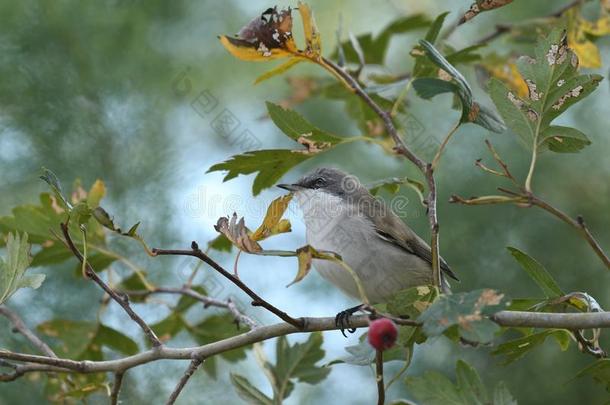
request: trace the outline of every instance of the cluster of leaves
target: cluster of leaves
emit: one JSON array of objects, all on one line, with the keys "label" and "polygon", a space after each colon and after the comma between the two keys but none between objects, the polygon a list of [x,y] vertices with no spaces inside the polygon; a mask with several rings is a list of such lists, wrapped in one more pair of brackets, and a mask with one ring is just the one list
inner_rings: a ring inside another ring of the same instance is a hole
[{"label": "cluster of leaves", "polygon": [[[405,91],[411,84],[419,97],[427,99],[446,92],[454,95],[454,106],[461,110],[459,124],[474,123],[494,132],[503,132],[508,126],[533,153],[532,172],[536,155],[544,150],[566,153],[578,151],[591,142],[577,129],[552,124],[553,120],[571,106],[592,92],[602,78],[597,74],[578,74],[579,58],[583,67],[599,67],[595,46],[590,37],[606,35],[606,14],[593,23],[582,19],[578,3],[543,24],[546,38],[537,42],[535,56],[516,59],[511,54],[502,56],[492,52],[484,57],[478,55],[487,42],[457,50],[447,45],[441,33],[447,13],[440,14],[433,22],[419,14],[398,19],[383,29],[375,36],[369,33],[350,37],[348,41],[340,42],[330,58],[338,58],[340,66],[356,66],[354,71],[346,68],[380,107],[396,114],[400,112]],[[431,298],[423,309],[419,295],[422,290],[412,289],[401,293],[386,306],[391,313],[410,316],[422,322],[424,327],[401,332],[402,345],[385,359],[408,358],[414,344],[422,342],[429,336],[445,335],[451,338],[472,342],[489,343],[504,330],[489,319],[497,312],[508,307],[537,311],[569,307],[578,311],[591,311],[589,298],[576,294],[564,294],[541,265],[518,249],[510,248],[511,253],[545,293],[546,300],[516,299],[509,305],[503,294],[487,289]],[[316,127],[296,112],[267,102],[269,117],[283,133],[305,148],[298,150],[266,150],[249,152],[213,166],[210,171],[227,170],[226,181],[241,174],[257,173],[253,187],[253,195],[274,184],[288,171],[303,161],[339,145],[354,140],[373,141],[391,153],[390,141],[379,120],[363,101],[340,88],[346,83],[340,78],[339,83],[330,83],[325,79],[318,79],[319,87],[315,94],[345,101],[348,113],[366,135],[348,138],[330,134]],[[427,27],[424,38],[410,51],[415,63],[407,78],[375,73],[362,77],[367,68],[384,64],[392,36]],[[552,335],[563,350],[567,350],[572,332],[558,329],[538,331],[531,329],[520,329],[521,337],[501,344],[494,352],[509,361],[520,357]],[[478,62],[477,68],[494,78],[485,84],[502,119],[490,108],[475,100],[471,86],[456,66]],[[394,194],[404,184],[423,196],[424,186],[413,179],[383,179],[371,186],[371,193],[376,194],[383,190]],[[372,350],[362,343],[346,349],[350,355],[330,363],[371,364],[374,358]],[[460,22],[466,22],[483,12],[507,5],[511,1],[476,0]],[[508,31],[512,39],[516,31],[524,38],[525,25]],[[324,68],[329,66],[320,53],[313,60]],[[263,78],[286,71],[286,65],[281,65]],[[400,89],[400,95],[388,98],[380,96]],[[555,23],[566,26],[566,31],[552,28]],[[263,250],[257,244],[254,249],[258,255]],[[454,392],[460,392],[459,383]]]}]

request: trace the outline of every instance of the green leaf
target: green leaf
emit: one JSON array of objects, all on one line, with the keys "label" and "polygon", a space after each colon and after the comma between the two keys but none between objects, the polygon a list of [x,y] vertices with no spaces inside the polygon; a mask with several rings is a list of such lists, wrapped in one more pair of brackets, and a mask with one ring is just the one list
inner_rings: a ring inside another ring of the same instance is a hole
[{"label": "green leaf", "polygon": [[496,333],[500,328],[497,324],[488,319],[489,316],[505,308],[506,302],[504,295],[490,289],[484,289],[468,292],[441,296],[424,312],[419,316],[418,320],[423,323],[423,329],[427,336],[438,336],[453,325],[457,325],[461,336],[466,340],[485,343],[491,341]]},{"label": "green leaf", "polygon": [[591,142],[584,133],[574,128],[559,126],[550,126],[541,133],[541,140],[540,144],[547,147],[551,151],[559,153],[573,153],[578,152],[586,146],[591,144]]},{"label": "green leaf", "polygon": [[60,182],[56,175],[50,170],[42,166],[42,170],[43,174],[39,177],[48,184],[51,188],[58,200],[62,203],[64,208],[71,209],[72,205],[68,201],[64,195],[62,187]]},{"label": "green leaf", "polygon": [[524,101],[520,99],[517,95],[499,80],[494,78],[490,82],[488,87],[491,98],[507,126],[513,130],[525,143],[529,145],[533,142],[535,131],[535,112],[528,107]]},{"label": "green leaf", "polygon": [[45,274],[36,274],[26,275],[25,273],[31,262],[30,251],[30,246],[28,243],[28,233],[22,235],[9,233],[7,237],[6,250],[6,259],[0,258],[0,305],[7,301],[18,289],[27,287],[37,289],[45,279]]},{"label": "green leaf", "polygon": [[[174,311],[183,314],[187,312],[193,305],[200,304],[201,302],[192,297],[185,295],[181,295],[179,300],[174,308]],[[206,297],[207,293],[206,290],[201,286],[192,286],[191,289],[200,294]]]},{"label": "green leaf", "polygon": [[[105,270],[110,267],[110,265],[116,261],[117,257],[108,255],[104,253],[95,252],[88,255],[87,261],[96,272],[101,272]],[[82,273],[81,263],[80,262],[75,265],[74,273],[77,275],[83,274]]]},{"label": "green leaf", "polygon": [[577,373],[577,377],[590,376],[598,383],[605,385],[606,390],[610,393],[610,359],[601,359],[581,370]]},{"label": "green leaf", "polygon": [[463,403],[457,388],[449,379],[442,374],[436,371],[426,371],[422,376],[410,376],[406,378],[405,382],[408,388],[408,392],[422,404],[431,405],[447,405],[468,404]]},{"label": "green leaf", "polygon": [[475,369],[462,360],[458,360],[456,367],[456,384],[441,373],[434,371],[428,371],[420,376],[410,376],[406,378],[406,383],[410,393],[422,404],[433,405],[516,405],[516,402],[508,391],[503,382],[497,385],[493,395],[493,399],[490,403],[488,392]]},{"label": "green leaf", "polygon": [[263,393],[256,388],[244,377],[238,374],[231,373],[230,378],[231,382],[236,389],[238,395],[245,401],[249,404],[258,405],[272,405],[273,403],[272,399],[268,397]]},{"label": "green leaf", "polygon": [[[214,315],[208,317],[196,325],[187,327],[188,332],[199,345],[211,343],[229,338],[241,333],[235,322],[234,318],[228,313],[223,315]],[[244,347],[221,353],[221,357],[229,361],[234,362],[246,358],[245,349]]]},{"label": "green leaf", "polygon": [[137,354],[139,350],[136,342],[127,336],[116,330],[107,326],[100,324],[93,342],[95,344],[102,345],[126,355],[133,355]]},{"label": "green leaf", "polygon": [[493,355],[503,356],[503,364],[507,364],[511,363],[527,354],[531,350],[543,344],[547,337],[554,336],[562,351],[567,350],[571,339],[570,334],[567,330],[559,329],[549,329],[547,330],[529,335],[500,344],[497,348],[492,351]]},{"label": "green leaf", "polygon": [[[299,114],[293,110],[287,109],[270,102],[266,103],[270,118],[280,130],[293,140],[302,143],[301,138],[306,137],[308,141],[313,142],[318,145],[319,149],[325,149],[335,145],[343,141],[343,139],[320,129],[316,127]],[[323,147],[324,143],[328,146]]]},{"label": "green leaf", "polygon": [[258,195],[262,190],[272,186],[287,172],[295,166],[313,156],[310,154],[300,153],[300,151],[286,150],[264,150],[247,152],[243,154],[234,156],[224,162],[212,166],[207,172],[222,171],[229,171],[222,181],[228,181],[242,174],[246,174],[257,173],[253,185],[252,191],[254,196]]},{"label": "green leaf", "polygon": [[564,295],[561,289],[547,270],[537,261],[525,253],[518,249],[513,247],[507,247],[510,253],[521,266],[536,283],[541,289],[547,298],[556,298]]},{"label": "green leaf", "polygon": [[167,341],[174,337],[180,332],[185,329],[187,325],[182,317],[179,313],[173,312],[162,320],[154,324],[150,325],[151,328],[159,338],[159,339],[163,341]]},{"label": "green leaf", "polygon": [[427,41],[434,44],[437,39],[445,19],[449,12],[443,12],[437,16],[433,22],[430,26],[424,38]]},{"label": "green leaf", "polygon": [[80,359],[96,336],[98,328],[98,324],[92,322],[67,320],[57,319],[45,322],[37,326],[38,331],[57,340],[57,344],[52,345],[57,355],[63,358],[76,359]]},{"label": "green leaf", "polygon": [[452,82],[430,77],[424,77],[413,80],[412,85],[415,90],[420,97],[425,99],[429,99],[437,95],[445,93],[457,93],[459,89],[457,85]]},{"label": "green leaf", "polygon": [[[356,39],[362,49],[366,64],[376,64],[383,65],[389,44],[392,36],[427,27],[430,23],[429,19],[425,16],[421,14],[417,14],[398,19],[387,26],[374,38],[372,34],[368,33],[357,36]],[[341,43],[345,56],[345,61],[349,63],[359,63],[358,55],[353,46],[352,41],[347,40]],[[330,59],[337,59],[339,51],[335,50]]]},{"label": "green leaf", "polygon": [[233,244],[231,242],[224,234],[221,234],[209,242],[208,243],[208,248],[223,252],[231,252]]},{"label": "green leaf", "polygon": [[[520,98],[494,78],[489,86],[490,96],[507,124],[520,138],[526,146],[538,152],[547,148],[559,152],[577,152],[590,142],[583,133],[564,127],[549,127],[552,121],[572,105],[590,94],[598,85],[602,78],[598,75],[578,75],[578,57],[568,46],[564,30],[555,29],[536,46],[534,58],[526,56],[520,58],[517,62],[518,69],[528,88],[528,97]],[[553,138],[553,133],[558,133],[557,138]]]},{"label": "green leaf", "polygon": [[311,384],[315,384],[323,380],[330,372],[329,368],[321,367],[314,365],[324,357],[324,350],[321,348],[323,339],[321,332],[315,332],[310,334],[308,340],[302,343],[289,344],[286,337],[282,336],[278,338],[276,348],[276,365],[269,368],[274,377],[276,388],[274,391],[279,393],[280,399],[284,399],[290,394],[293,384],[292,380]]},{"label": "green leaf", "polygon": [[65,220],[66,214],[64,210],[55,204],[50,194],[44,193],[40,195],[40,205],[34,205],[28,204],[15,207],[12,210],[12,216],[8,216],[0,217],[0,230],[4,233],[9,233],[26,232],[29,236],[30,242],[34,244],[41,244],[54,238],[49,230],[58,229],[58,224]]},{"label": "green leaf", "polygon": [[61,243],[53,241],[51,244],[44,248],[39,251],[34,255],[32,260],[31,267],[35,267],[51,265],[63,262],[74,257],[71,251],[68,249]]},{"label": "green leaf", "polygon": [[474,123],[494,132],[502,132],[505,128],[504,124],[496,114],[490,109],[481,105],[473,100],[472,89],[462,74],[428,41],[422,40],[419,44],[425,51],[430,61],[447,73],[454,81],[455,87],[444,85],[439,82],[432,80],[428,80],[415,84],[419,79],[414,80],[413,85],[427,96],[435,95],[446,92],[451,88],[461,101],[462,107],[462,111],[461,122],[469,122]]}]

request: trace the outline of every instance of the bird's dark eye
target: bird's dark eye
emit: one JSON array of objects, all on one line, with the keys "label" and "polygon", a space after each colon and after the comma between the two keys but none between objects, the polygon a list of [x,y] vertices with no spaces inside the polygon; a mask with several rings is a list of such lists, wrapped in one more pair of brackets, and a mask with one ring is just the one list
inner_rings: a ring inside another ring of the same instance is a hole
[{"label": "bird's dark eye", "polygon": [[327,183],[325,179],[321,177],[315,180],[314,187],[316,188],[320,188],[326,186]]}]

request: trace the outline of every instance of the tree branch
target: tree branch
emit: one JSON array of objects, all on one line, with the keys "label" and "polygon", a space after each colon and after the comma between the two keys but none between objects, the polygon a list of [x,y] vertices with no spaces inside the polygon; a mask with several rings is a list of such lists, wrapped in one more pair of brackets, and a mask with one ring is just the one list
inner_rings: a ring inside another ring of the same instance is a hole
[{"label": "tree branch", "polygon": [[378,394],[378,400],[377,405],[384,405],[385,401],[385,389],[383,373],[383,350],[376,350],[376,378]]},{"label": "tree branch", "polygon": [[110,398],[111,402],[111,405],[117,405],[119,401],[119,395],[122,384],[124,373],[123,371],[119,371],[115,373],[115,378]]},{"label": "tree branch", "polygon": [[[90,264],[87,261],[85,264],[86,274],[89,278],[99,285],[108,295],[120,305],[134,322],[136,322],[148,337],[154,347],[159,347],[163,345],[156,335],[144,320],[135,313],[131,307],[126,296],[120,296],[99,277]],[[61,228],[68,247],[81,263],[83,263],[84,258],[74,243],[70,236],[67,223],[62,223]]]},{"label": "tree branch", "polygon": [[303,318],[295,319],[266,301],[249,288],[246,284],[225,269],[200,250],[197,243],[194,240],[191,245],[191,250],[170,250],[153,248],[152,252],[155,256],[172,255],[196,257],[209,265],[251,297],[253,306],[261,306],[273,313],[281,319],[297,328],[304,327]]},{"label": "tree branch", "polygon": [[5,306],[0,306],[0,314],[6,317],[13,325],[13,331],[21,334],[36,348],[42,353],[47,356],[52,357],[57,357],[53,350],[43,341],[34,333],[28,328],[20,317],[15,313]]},{"label": "tree branch", "polygon": [[[162,346],[131,356],[115,360],[93,361],[85,360],[79,361],[52,357],[18,353],[0,349],[0,359],[26,363],[17,366],[13,373],[0,375],[0,381],[11,381],[27,373],[36,371],[81,373],[122,372],[138,366],[162,359],[189,360],[196,358],[208,358],[224,352],[273,338],[290,334],[332,330],[338,330],[334,316],[324,318],[301,318],[304,325],[300,328],[288,323],[281,323],[260,327],[243,334],[201,346],[186,348],[170,348]],[[501,311],[492,316],[491,320],[504,327],[521,327],[556,328],[574,330],[583,329],[610,328],[610,312],[572,313],[550,313],[515,311]],[[356,328],[368,327],[369,317],[365,315],[351,317],[350,324]],[[418,326],[418,322],[401,318],[397,323],[405,325]]]},{"label": "tree branch", "polygon": [[166,403],[166,405],[173,405],[188,381],[201,364],[203,360],[200,358],[194,358],[191,362],[188,368],[180,380]]}]

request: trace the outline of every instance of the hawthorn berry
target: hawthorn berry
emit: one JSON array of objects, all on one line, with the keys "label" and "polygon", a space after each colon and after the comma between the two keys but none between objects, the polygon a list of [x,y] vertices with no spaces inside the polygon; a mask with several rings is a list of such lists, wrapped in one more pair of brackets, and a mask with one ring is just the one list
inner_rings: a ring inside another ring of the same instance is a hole
[{"label": "hawthorn berry", "polygon": [[391,348],[396,342],[398,331],[397,327],[394,322],[386,318],[381,318],[372,321],[369,325],[368,337],[368,341],[371,346],[377,350],[385,350]]}]

